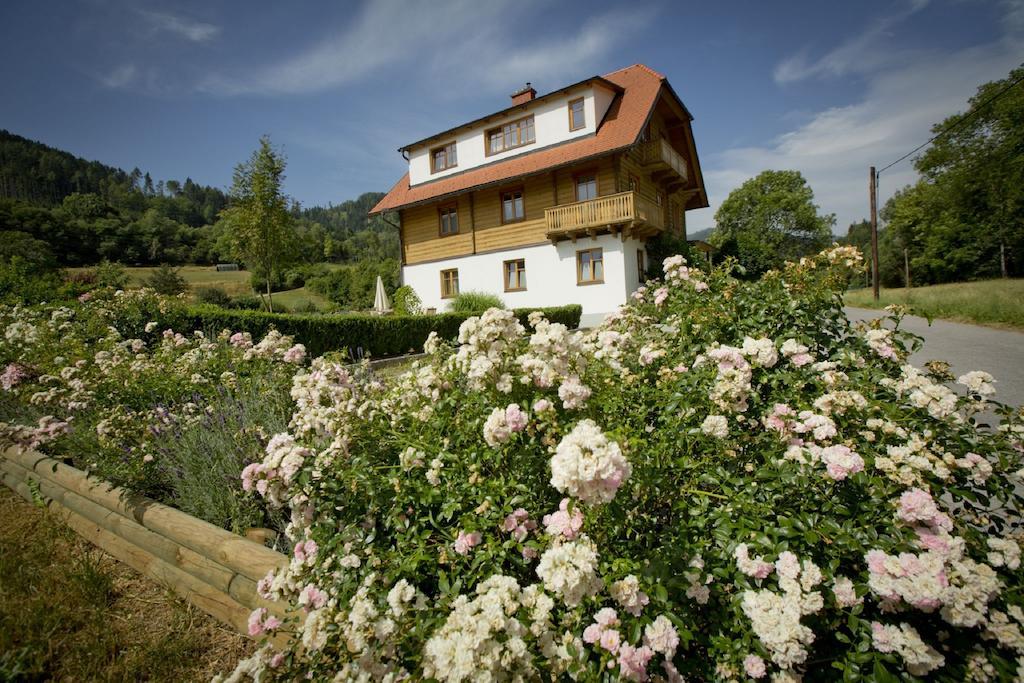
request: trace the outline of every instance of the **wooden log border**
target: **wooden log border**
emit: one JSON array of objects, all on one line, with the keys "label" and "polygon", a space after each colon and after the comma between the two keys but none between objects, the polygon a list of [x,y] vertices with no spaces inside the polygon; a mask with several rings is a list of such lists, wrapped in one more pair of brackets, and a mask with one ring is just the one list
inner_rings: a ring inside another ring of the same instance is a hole
[{"label": "wooden log border", "polygon": [[[203,611],[247,636],[248,614],[261,606],[282,619],[290,614],[283,605],[263,600],[256,594],[256,582],[270,571],[288,565],[288,558],[283,554],[150,499],[128,493],[82,471],[36,452],[5,448],[0,457],[0,477],[3,483],[29,502],[41,501],[81,536],[139,572],[170,589]],[[286,636],[280,633],[272,642],[282,646]]]}]

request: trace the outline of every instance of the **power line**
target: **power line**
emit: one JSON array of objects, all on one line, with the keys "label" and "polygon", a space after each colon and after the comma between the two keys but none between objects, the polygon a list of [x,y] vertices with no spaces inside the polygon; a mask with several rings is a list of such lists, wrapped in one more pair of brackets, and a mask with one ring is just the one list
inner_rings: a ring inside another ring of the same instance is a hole
[{"label": "power line", "polygon": [[1018,84],[1024,81],[1024,73],[1021,76],[992,96],[981,103],[971,111],[945,129],[935,135],[927,141],[888,165],[877,171],[876,178],[883,172],[911,156],[936,140],[940,137],[954,130],[965,123],[971,118],[982,110],[986,106],[1000,97]]}]

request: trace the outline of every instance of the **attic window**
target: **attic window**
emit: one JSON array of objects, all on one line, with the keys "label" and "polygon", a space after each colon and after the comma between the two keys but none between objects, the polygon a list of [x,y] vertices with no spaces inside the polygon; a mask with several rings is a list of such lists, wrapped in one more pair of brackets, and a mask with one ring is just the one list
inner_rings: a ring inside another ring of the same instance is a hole
[{"label": "attic window", "polygon": [[570,131],[575,131],[584,128],[586,124],[585,120],[584,103],[584,98],[579,98],[569,102],[568,108],[569,110],[569,127]]},{"label": "attic window", "polygon": [[451,142],[443,146],[431,150],[431,165],[432,173],[434,173],[457,166],[456,143]]},{"label": "attic window", "polygon": [[531,115],[524,118],[505,124],[500,127],[488,130],[486,134],[486,152],[488,156],[535,142],[534,117]]}]

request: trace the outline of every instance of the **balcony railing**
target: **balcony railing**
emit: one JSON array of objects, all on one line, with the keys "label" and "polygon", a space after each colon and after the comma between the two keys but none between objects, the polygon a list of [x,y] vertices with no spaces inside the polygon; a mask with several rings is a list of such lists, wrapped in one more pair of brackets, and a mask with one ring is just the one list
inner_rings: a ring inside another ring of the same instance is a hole
[{"label": "balcony railing", "polygon": [[645,143],[639,148],[641,159],[645,166],[657,166],[674,171],[684,182],[688,181],[688,167],[684,157],[674,150],[667,140],[661,139]]},{"label": "balcony railing", "polygon": [[641,197],[635,191],[628,191],[579,202],[544,209],[547,234],[550,239],[569,237],[605,229],[620,228],[624,225],[655,232],[663,229],[662,210],[656,204]]}]

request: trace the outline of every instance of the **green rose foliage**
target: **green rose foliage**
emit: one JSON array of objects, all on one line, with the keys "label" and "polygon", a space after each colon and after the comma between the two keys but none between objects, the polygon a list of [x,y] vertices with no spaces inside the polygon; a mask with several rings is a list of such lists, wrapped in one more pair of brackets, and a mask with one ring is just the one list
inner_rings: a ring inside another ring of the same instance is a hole
[{"label": "green rose foliage", "polygon": [[251,633],[285,631],[291,643],[278,653],[268,645],[234,672],[272,679],[361,679],[516,680],[570,676],[579,680],[704,680],[772,676],[777,680],[993,679],[1014,677],[1023,648],[1019,560],[1022,416],[991,400],[992,379],[979,372],[960,377],[959,395],[945,386],[949,370],[938,364],[921,373],[904,363],[919,340],[898,331],[900,311],[892,312],[889,328],[852,326],[842,312],[841,294],[861,255],[849,247],[833,249],[747,283],[732,277],[729,263],[708,273],[687,268],[680,256],[665,261],[666,281],[649,281],[619,313],[585,335],[533,316],[525,330],[509,312],[493,309],[462,324],[458,343],[428,339],[428,358],[399,376],[380,377],[320,359],[294,379],[292,432],[272,438],[264,461],[243,472],[244,486],[290,509],[294,558],[288,568],[260,583],[263,596],[292,603],[298,615],[282,625],[260,610],[250,620]]}]

